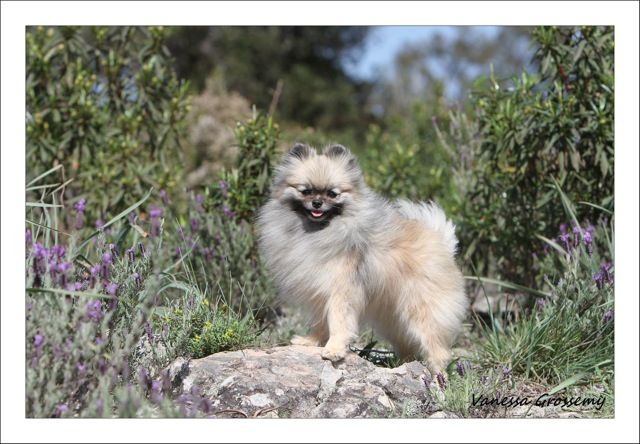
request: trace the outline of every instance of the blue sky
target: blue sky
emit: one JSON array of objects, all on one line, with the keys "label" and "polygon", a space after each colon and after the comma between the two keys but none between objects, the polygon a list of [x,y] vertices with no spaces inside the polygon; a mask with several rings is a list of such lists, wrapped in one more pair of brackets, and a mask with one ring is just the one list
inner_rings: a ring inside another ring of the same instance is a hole
[{"label": "blue sky", "polygon": [[[454,36],[456,26],[380,26],[373,29],[369,34],[362,57],[354,64],[346,64],[346,69],[351,73],[363,79],[371,79],[377,71],[391,65],[395,56],[402,47],[409,43],[414,43],[427,40],[440,32],[445,38]],[[488,35],[495,35],[498,27],[484,26],[475,27]]]}]

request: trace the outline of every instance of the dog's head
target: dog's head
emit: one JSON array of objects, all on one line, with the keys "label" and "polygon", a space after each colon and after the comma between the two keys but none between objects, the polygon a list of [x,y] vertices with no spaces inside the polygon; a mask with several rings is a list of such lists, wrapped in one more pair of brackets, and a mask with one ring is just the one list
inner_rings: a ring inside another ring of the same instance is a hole
[{"label": "dog's head", "polygon": [[355,158],[348,149],[341,145],[329,145],[319,154],[314,147],[304,144],[295,144],[284,157],[282,162],[276,171],[272,189],[272,196],[284,205],[288,205],[292,210],[314,223],[325,223],[335,217],[339,217],[358,195],[363,185],[362,173]]}]

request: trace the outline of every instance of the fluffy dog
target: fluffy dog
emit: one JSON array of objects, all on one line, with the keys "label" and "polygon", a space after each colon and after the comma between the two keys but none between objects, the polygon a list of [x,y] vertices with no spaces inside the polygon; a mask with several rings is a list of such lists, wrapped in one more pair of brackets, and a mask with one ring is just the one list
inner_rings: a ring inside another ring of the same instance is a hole
[{"label": "fluffy dog", "polygon": [[390,342],[401,359],[425,358],[432,373],[442,371],[450,356],[450,348],[466,314],[468,303],[464,290],[463,277],[454,260],[457,243],[454,226],[435,203],[413,203],[402,200],[391,202],[374,193],[364,182],[362,173],[354,156],[342,145],[327,146],[321,154],[308,145],[295,144],[275,171],[269,201],[260,209],[257,221],[260,252],[283,300],[304,310],[310,319],[311,333],[308,337],[294,336],[292,344],[323,346],[322,357],[335,362],[345,357],[350,342],[357,336],[361,323],[366,322],[379,334]]}]

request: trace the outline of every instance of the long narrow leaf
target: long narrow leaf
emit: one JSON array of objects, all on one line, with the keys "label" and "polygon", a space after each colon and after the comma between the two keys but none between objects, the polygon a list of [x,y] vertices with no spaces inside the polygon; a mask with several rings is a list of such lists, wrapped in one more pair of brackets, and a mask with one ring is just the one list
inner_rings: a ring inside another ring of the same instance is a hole
[{"label": "long narrow leaf", "polygon": [[151,188],[140,200],[123,211],[109,221],[99,229],[95,231],[86,239],[78,246],[76,251],[80,251],[91,239],[100,233],[100,232],[121,219],[127,216],[130,212],[134,210],[144,203],[150,196],[154,188]]},{"label": "long narrow leaf", "polygon": [[594,208],[598,209],[610,215],[611,215],[615,214],[611,211],[599,205],[584,201],[580,201],[579,204],[590,206]]},{"label": "long narrow leaf", "polygon": [[540,296],[546,297],[550,297],[552,295],[550,293],[517,284],[512,283],[484,277],[468,276],[464,276],[465,279],[470,280],[477,280],[482,282],[494,284],[502,287],[525,292]]},{"label": "long narrow leaf", "polygon": [[27,187],[32,185],[40,180],[53,172],[54,172],[59,169],[62,168],[62,164],[60,164],[56,166],[38,176],[27,184]]}]

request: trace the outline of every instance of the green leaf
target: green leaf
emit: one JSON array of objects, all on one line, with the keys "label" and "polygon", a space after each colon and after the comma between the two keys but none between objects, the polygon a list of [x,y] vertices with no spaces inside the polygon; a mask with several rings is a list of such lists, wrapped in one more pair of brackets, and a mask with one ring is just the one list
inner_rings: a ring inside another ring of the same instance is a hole
[{"label": "green leaf", "polygon": [[62,164],[59,164],[43,173],[28,183],[27,182],[27,186],[28,186],[32,185],[45,177],[61,168],[62,168]]},{"label": "green leaf", "polygon": [[106,223],[102,228],[95,231],[79,245],[76,249],[78,252],[94,237],[109,226],[113,224],[119,220],[127,216],[129,213],[137,208],[149,198],[154,188],[151,188],[140,200],[126,209]]},{"label": "green leaf", "polygon": [[512,283],[495,279],[477,276],[464,276],[464,279],[471,280],[479,281],[483,282],[497,285],[502,287],[525,292],[533,294],[538,296],[549,297],[551,296],[551,293],[546,292],[517,284]]}]

